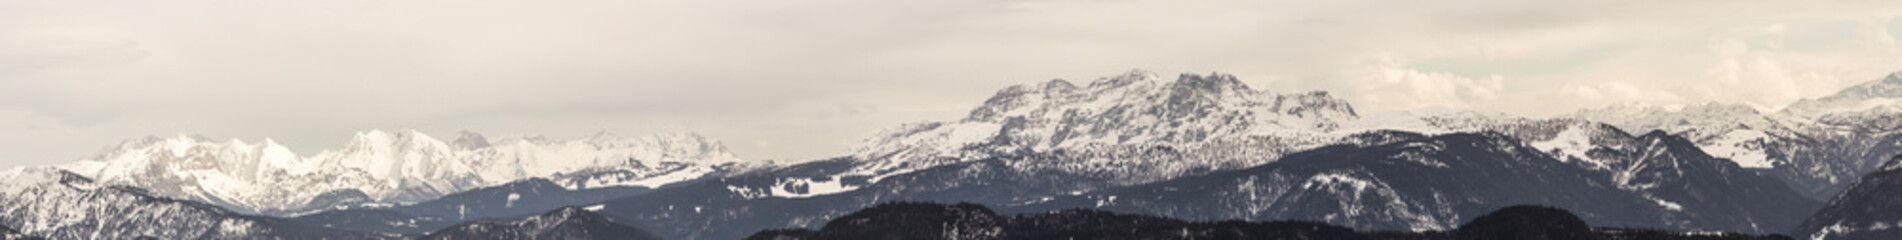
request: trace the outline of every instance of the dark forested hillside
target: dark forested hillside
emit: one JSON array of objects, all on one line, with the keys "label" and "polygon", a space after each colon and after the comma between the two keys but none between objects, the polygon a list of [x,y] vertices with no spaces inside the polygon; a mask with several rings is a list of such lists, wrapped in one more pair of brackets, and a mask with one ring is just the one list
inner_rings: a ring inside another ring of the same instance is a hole
[{"label": "dark forested hillside", "polygon": [[891,239],[1350,239],[1427,240],[1479,240],[1502,239],[1529,240],[1622,240],[1626,239],[1689,240],[1753,240],[1792,239],[1781,235],[1751,235],[1728,233],[1687,233],[1640,229],[1593,227],[1568,211],[1547,206],[1512,206],[1480,216],[1454,230],[1425,232],[1359,232],[1353,229],[1316,222],[1290,221],[1247,222],[1243,221],[1195,222],[1149,216],[1121,214],[1091,210],[1066,210],[1035,214],[1001,215],[984,206],[969,203],[949,204],[897,202],[882,204],[849,214],[829,222],[819,229],[788,229],[763,231],[746,238],[754,240]]}]

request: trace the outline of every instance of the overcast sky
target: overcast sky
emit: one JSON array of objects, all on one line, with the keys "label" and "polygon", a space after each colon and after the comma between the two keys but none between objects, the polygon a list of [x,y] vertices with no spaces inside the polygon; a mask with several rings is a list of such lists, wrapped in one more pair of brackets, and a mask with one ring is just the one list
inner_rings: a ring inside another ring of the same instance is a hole
[{"label": "overcast sky", "polygon": [[737,155],[750,159],[807,159],[840,154],[865,134],[906,122],[957,118],[1002,87],[1057,78],[1086,81],[1139,68],[1164,73],[1233,73],[1258,89],[1334,92],[1365,112],[1441,106],[1542,117],[1625,101],[1659,105],[1735,101],[1771,111],[1799,98],[1819,96],[1902,69],[1902,8],[1897,1],[1571,1],[1481,0],[1433,1],[961,1],[822,0],[768,1],[683,0],[545,1],[94,1],[0,0],[0,167],[69,162],[123,139],[185,133],[255,142],[270,137],[307,155],[343,145],[355,131],[412,127],[446,140],[465,130],[492,134],[540,134],[563,139],[603,130],[626,135],[692,131],[724,140]]}]

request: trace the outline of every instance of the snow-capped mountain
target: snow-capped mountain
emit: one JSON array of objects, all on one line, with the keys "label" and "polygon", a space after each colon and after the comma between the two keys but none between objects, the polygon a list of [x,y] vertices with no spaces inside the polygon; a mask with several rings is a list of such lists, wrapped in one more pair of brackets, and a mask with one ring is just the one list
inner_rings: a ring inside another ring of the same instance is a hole
[{"label": "snow-capped mountain", "polygon": [[728,151],[720,141],[692,133],[667,133],[636,137],[623,137],[604,132],[577,139],[551,140],[539,136],[525,137],[508,137],[485,143],[480,135],[466,132],[456,141],[463,152],[459,155],[480,167],[477,174],[489,179],[503,180],[489,185],[542,176],[570,189],[586,189],[610,187],[636,187],[653,188],[723,172],[758,167],[760,163],[743,162]]},{"label": "snow-capped mountain", "polygon": [[133,239],[139,237],[155,237],[161,239],[380,239],[387,236],[327,229],[279,219],[247,216],[207,204],[152,196],[142,189],[104,184],[64,170],[41,167],[13,168],[0,173],[0,192],[0,225],[17,227],[23,234],[54,239]]},{"label": "snow-capped mountain", "polygon": [[771,186],[733,186],[735,190],[753,197],[799,198],[850,191],[894,175],[953,164],[1002,157],[1037,155],[1050,157],[1027,158],[1009,164],[1018,171],[1058,172],[1089,176],[1114,186],[1132,185],[1223,170],[1243,168],[1271,162],[1283,154],[1333,144],[1354,133],[1390,129],[1437,133],[1483,130],[1493,126],[1529,120],[1512,116],[1439,108],[1360,115],[1347,102],[1320,91],[1289,93],[1252,89],[1230,75],[1215,73],[1206,75],[1186,74],[1167,80],[1152,72],[1137,70],[1079,86],[1061,79],[1004,88],[959,120],[907,124],[880,132],[861,142],[847,158],[849,167],[826,175],[782,178]]},{"label": "snow-capped mountain", "polygon": [[462,191],[536,177],[552,179],[566,187],[577,189],[613,187],[635,187],[652,188],[754,166],[734,158],[719,142],[694,134],[663,134],[640,137],[620,137],[605,133],[576,139],[550,140],[539,137],[508,137],[491,141],[480,135],[466,132],[454,142],[445,142],[413,130],[388,131],[375,130],[360,132],[342,147],[303,157],[269,139],[255,144],[236,140],[218,141],[187,135],[165,138],[153,137],[126,141],[76,163],[60,167],[96,179],[103,184],[145,188],[159,196],[208,202],[243,212],[283,216],[339,207],[415,203]]},{"label": "snow-capped mountain", "polygon": [[1881,106],[1891,106],[1902,102],[1902,72],[1896,72],[1876,80],[1852,86],[1830,95],[1813,99],[1802,99],[1792,103],[1783,109],[1780,113],[1808,117],[1818,117],[1829,113],[1846,112],[1858,112]]},{"label": "snow-capped mountain", "polygon": [[[1273,160],[1273,156],[1318,145],[1328,137],[1318,135],[1340,127],[1341,123],[1359,118],[1349,104],[1324,92],[1281,93],[1252,89],[1230,75],[1216,73],[1207,75],[1185,74],[1170,80],[1151,72],[1137,70],[1079,86],[1064,80],[1014,86],[1002,90],[960,120],[906,124],[877,133],[854,148],[851,167],[829,177],[836,179],[864,179],[872,183],[892,175],[997,156],[1062,151],[1078,156],[1064,161],[1029,164],[1038,167],[1124,176],[1114,181],[1128,185],[1222,169],[1251,166]],[[803,197],[854,190],[854,184],[786,178],[780,186],[813,186],[804,191],[761,195],[783,197]],[[1199,156],[1176,159],[1157,159],[1134,157],[1159,146]],[[776,193],[762,189],[752,189],[765,193]]]},{"label": "snow-capped mountain", "polygon": [[1813,199],[1826,200],[1838,193],[1852,180],[1863,174],[1873,171],[1888,157],[1902,152],[1902,105],[1893,104],[1902,101],[1902,72],[1847,88],[1833,95],[1799,101],[1780,111],[1766,114],[1748,106],[1716,103],[1686,106],[1647,106],[1636,104],[1623,104],[1600,109],[1580,110],[1569,117],[1609,123],[1630,131],[1661,130],[1688,138],[1712,155],[1729,159],[1745,167],[1770,172],[1780,176]]},{"label": "snow-capped mountain", "polygon": [[1048,151],[1054,149],[1103,149],[1134,145],[1190,146],[1261,132],[1319,132],[1337,128],[1340,122],[1358,118],[1350,105],[1323,92],[1283,94],[1251,89],[1231,76],[1219,73],[1207,75],[1184,74],[1174,80],[1164,79],[1154,73],[1139,70],[1077,86],[1061,79],[1038,84],[1024,84],[1003,89],[961,120],[910,124],[887,130],[863,142],[853,156],[869,161],[853,170],[878,175],[1010,153]]},{"label": "snow-capped mountain", "polygon": [[576,207],[566,207],[546,213],[517,220],[504,222],[485,221],[463,224],[433,232],[418,239],[483,239],[506,240],[536,240],[540,239],[553,240],[590,239],[658,240],[662,239],[640,229],[620,224],[598,214]]},{"label": "snow-capped mountain", "polygon": [[1786,115],[1770,115],[1764,114],[1749,106],[1733,104],[1708,103],[1701,105],[1679,106],[1648,106],[1636,104],[1622,104],[1599,109],[1582,109],[1572,115],[1572,117],[1611,124],[1630,131],[1661,130],[1691,139],[1713,155],[1730,159],[1747,168],[1773,168],[1780,164],[1789,164],[1788,159],[1771,158],[1768,143],[1801,137],[1807,130],[1816,128],[1814,123]]}]

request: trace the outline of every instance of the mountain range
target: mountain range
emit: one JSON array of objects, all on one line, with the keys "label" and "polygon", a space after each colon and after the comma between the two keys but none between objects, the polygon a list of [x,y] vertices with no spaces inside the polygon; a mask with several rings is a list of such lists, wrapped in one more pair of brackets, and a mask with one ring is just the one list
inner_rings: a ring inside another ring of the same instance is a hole
[{"label": "mountain range", "polygon": [[[0,223],[28,235],[62,239],[138,237],[183,238],[258,238],[318,231],[353,238],[498,235],[537,236],[546,230],[508,230],[530,226],[590,226],[582,229],[635,229],[668,239],[736,239],[764,229],[815,228],[867,208],[894,201],[965,202],[994,206],[998,214],[1032,214],[1069,209],[1095,209],[1193,221],[1305,221],[1366,231],[1457,232],[1496,209],[1525,204],[1553,206],[1574,212],[1587,225],[1685,232],[1718,231],[1756,234],[1817,232],[1818,214],[1881,195],[1838,195],[1873,183],[1853,183],[1902,150],[1902,88],[1902,74],[1890,76],[1774,111],[1721,103],[1673,107],[1624,104],[1546,119],[1443,108],[1364,113],[1326,92],[1255,89],[1226,74],[1182,74],[1169,79],[1148,71],[1133,71],[1081,84],[1056,80],[1006,87],[959,119],[905,124],[878,132],[837,157],[784,164],[741,160],[715,140],[692,133],[623,137],[605,133],[559,141],[530,136],[487,137],[469,131],[448,142],[411,130],[360,132],[342,147],[305,156],[267,139],[258,144],[185,135],[127,140],[71,164],[12,169],[0,185]],[[596,219],[609,225],[563,225],[561,219]],[[70,196],[115,196],[72,202],[50,200]],[[105,220],[129,211],[149,214],[131,218]],[[161,223],[188,227],[160,230]]]},{"label": "mountain range", "polygon": [[94,178],[105,184],[140,187],[160,196],[211,203],[240,212],[273,216],[292,216],[339,208],[408,204],[440,198],[444,195],[531,178],[549,179],[570,190],[626,187],[650,189],[711,175],[731,173],[753,166],[729,154],[721,143],[696,134],[661,134],[639,137],[621,137],[605,133],[576,139],[550,140],[540,137],[510,137],[490,141],[481,135],[468,132],[448,143],[413,130],[385,131],[373,130],[359,133],[342,148],[298,157],[293,151],[268,139],[254,145],[239,140],[215,141],[196,136],[152,137],[125,141],[72,164],[57,167]]}]

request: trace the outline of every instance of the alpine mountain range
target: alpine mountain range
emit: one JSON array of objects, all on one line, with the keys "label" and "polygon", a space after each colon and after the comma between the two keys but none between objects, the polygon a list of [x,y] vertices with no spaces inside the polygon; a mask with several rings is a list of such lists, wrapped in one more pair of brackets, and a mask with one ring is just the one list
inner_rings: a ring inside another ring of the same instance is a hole
[{"label": "alpine mountain range", "polygon": [[[1455,239],[1521,218],[1556,216],[1588,239],[1616,239],[1645,234],[1712,237],[1781,234],[1806,239],[1902,239],[1901,179],[1902,155],[1902,72],[1767,112],[1742,104],[1714,103],[1684,106],[1617,105],[1550,118],[1532,118],[1469,110],[1440,108],[1365,113],[1327,92],[1255,89],[1227,74],[1182,74],[1173,78],[1138,70],[1083,83],[1055,80],[1006,87],[959,119],[904,124],[880,131],[833,158],[788,162],[749,161],[727,151],[720,141],[692,133],[621,136],[604,133],[565,140],[533,136],[487,136],[469,131],[446,141],[412,130],[368,130],[339,147],[304,156],[269,139],[254,143],[181,135],[126,140],[68,164],[0,170],[0,231],[0,238],[113,239],[152,237],[163,239],[724,239],[759,238],[810,239],[866,233],[850,227],[893,216],[933,216],[944,224],[906,222],[943,238],[991,239],[1078,233],[1040,232],[1082,220],[1158,226],[1155,235],[1181,229],[1180,238],[1222,236],[1217,230],[1285,226],[1307,229],[1351,229],[1341,236],[1368,237],[1355,231],[1419,234],[1417,239]],[[1332,232],[1313,230],[1281,233],[1311,236]],[[1254,225],[1204,224],[1244,220]],[[913,203],[969,203],[952,206]]]}]

